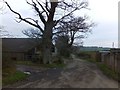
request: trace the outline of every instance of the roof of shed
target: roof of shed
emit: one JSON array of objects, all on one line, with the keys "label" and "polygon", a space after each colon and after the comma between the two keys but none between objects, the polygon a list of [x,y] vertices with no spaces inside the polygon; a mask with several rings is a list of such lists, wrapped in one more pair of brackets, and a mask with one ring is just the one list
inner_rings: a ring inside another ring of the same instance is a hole
[{"label": "roof of shed", "polygon": [[36,46],[40,45],[41,41],[41,39],[29,38],[3,38],[2,41],[2,52],[26,52],[35,47]]}]

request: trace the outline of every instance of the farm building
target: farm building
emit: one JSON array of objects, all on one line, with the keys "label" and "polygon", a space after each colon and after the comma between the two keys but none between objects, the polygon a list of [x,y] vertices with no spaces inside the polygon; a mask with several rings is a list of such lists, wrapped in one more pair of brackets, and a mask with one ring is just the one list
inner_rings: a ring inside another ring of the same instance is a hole
[{"label": "farm building", "polygon": [[[8,58],[12,60],[32,60],[37,58],[37,56],[40,57],[37,55],[41,55],[42,47],[42,41],[41,39],[31,38],[2,38],[2,60],[4,60],[4,58]],[[52,45],[52,52],[54,52],[54,45]]]},{"label": "farm building", "polygon": [[41,47],[40,43],[41,45],[41,40],[39,39],[23,38],[3,38],[2,41],[2,54],[3,58],[2,58],[3,60],[5,56],[6,57],[12,60],[31,60],[33,55],[41,53],[39,52],[41,48],[40,45]]}]

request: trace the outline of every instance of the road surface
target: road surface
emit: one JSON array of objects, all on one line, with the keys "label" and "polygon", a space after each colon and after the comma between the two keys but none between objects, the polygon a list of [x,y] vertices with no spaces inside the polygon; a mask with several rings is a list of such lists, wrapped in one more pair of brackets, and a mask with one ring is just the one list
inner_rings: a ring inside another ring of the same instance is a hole
[{"label": "road surface", "polygon": [[111,79],[107,77],[99,70],[97,66],[93,63],[88,62],[74,57],[74,59],[69,61],[66,66],[65,68],[52,68],[48,69],[40,68],[29,66],[20,65],[16,66],[19,67],[16,69],[23,71],[29,71],[31,74],[27,79],[21,82],[19,82],[13,85],[6,86],[6,87],[23,88],[118,88],[118,82]]}]

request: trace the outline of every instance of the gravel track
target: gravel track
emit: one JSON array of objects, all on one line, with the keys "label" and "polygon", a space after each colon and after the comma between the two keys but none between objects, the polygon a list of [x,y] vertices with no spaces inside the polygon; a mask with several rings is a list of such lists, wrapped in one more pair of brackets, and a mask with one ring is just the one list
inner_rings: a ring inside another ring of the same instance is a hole
[{"label": "gravel track", "polygon": [[75,57],[73,57],[73,60],[68,62],[66,68],[49,68],[51,69],[39,68],[30,66],[18,65],[17,68],[18,70],[23,71],[30,71],[31,73],[31,75],[25,80],[17,83],[13,85],[5,86],[8,88],[12,88],[10,87],[17,88],[118,88],[118,82],[111,79],[105,76],[98,68],[95,64],[79,59]]}]

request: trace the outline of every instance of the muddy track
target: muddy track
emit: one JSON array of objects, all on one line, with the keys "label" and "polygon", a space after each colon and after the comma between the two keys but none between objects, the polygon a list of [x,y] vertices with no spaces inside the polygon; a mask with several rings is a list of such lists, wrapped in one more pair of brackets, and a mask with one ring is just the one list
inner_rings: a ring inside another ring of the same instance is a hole
[{"label": "muddy track", "polygon": [[30,71],[31,73],[31,75],[25,80],[21,82],[19,82],[13,85],[6,86],[6,87],[23,88],[118,88],[118,82],[111,79],[102,74],[102,73],[95,64],[79,59],[74,57],[73,60],[74,61],[70,61],[65,68],[55,68],[49,69],[39,68],[27,66],[21,65],[17,66],[18,68],[16,69],[23,71]]}]

